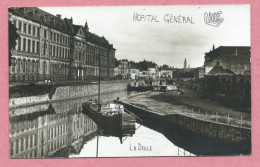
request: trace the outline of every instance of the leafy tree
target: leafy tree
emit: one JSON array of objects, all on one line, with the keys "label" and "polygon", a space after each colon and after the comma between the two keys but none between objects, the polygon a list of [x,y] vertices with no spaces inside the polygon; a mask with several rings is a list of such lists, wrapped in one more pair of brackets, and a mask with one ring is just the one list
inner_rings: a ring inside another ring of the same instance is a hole
[{"label": "leafy tree", "polygon": [[118,62],[117,58],[115,58],[115,67],[118,67],[119,65],[119,60]]},{"label": "leafy tree", "polygon": [[9,20],[9,66],[11,66],[11,62],[12,56],[11,50],[15,48],[16,44],[16,40],[19,38],[20,38],[17,32],[17,29],[14,24],[12,24]]}]

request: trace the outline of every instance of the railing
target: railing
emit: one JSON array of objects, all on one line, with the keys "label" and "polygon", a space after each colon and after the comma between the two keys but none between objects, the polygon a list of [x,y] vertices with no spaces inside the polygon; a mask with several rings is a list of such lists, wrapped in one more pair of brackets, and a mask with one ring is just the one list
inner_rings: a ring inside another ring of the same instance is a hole
[{"label": "railing", "polygon": [[251,119],[249,116],[245,116],[232,114],[218,112],[214,112],[206,110],[196,109],[192,107],[189,107],[181,105],[177,107],[181,111],[177,113],[184,115],[195,118],[212,121],[218,123],[220,123],[228,125],[237,126],[235,127],[251,128]]},{"label": "railing", "polygon": [[196,156],[190,152],[187,151],[183,149],[178,147],[178,151],[177,155],[180,156]]}]

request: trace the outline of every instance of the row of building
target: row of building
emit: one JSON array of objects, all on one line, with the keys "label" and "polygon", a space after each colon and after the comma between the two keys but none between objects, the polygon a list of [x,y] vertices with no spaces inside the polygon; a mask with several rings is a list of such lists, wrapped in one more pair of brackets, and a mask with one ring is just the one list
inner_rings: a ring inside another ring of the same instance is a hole
[{"label": "row of building", "polygon": [[119,66],[115,68],[115,72],[114,75],[121,79],[148,79],[159,80],[160,78],[173,79],[195,79],[203,78],[204,76],[204,69],[203,67],[193,68],[186,67],[186,58],[184,64],[184,68],[177,68],[161,69],[157,66],[154,68],[150,68],[149,67],[147,71],[142,71],[138,69],[134,68],[131,68],[127,59],[123,59],[119,61]]},{"label": "row of building", "polygon": [[220,66],[224,68],[222,69],[227,69],[231,70],[234,74],[245,75],[250,74],[250,58],[251,54],[250,51],[250,47],[236,46],[221,46],[215,49],[215,45],[209,52],[205,53],[205,61],[202,67],[193,68],[187,67],[187,61],[185,57],[183,68],[171,68],[166,70],[160,69],[159,71],[159,67],[150,68],[146,71],[140,71],[139,69],[131,68],[127,59],[123,59],[119,61],[119,66],[115,68],[115,73],[114,75],[124,79],[152,78],[153,79],[159,78],[161,77],[173,79],[199,79],[204,78],[205,75],[212,75],[215,70],[212,70],[214,66]]},{"label": "row of building", "polygon": [[[90,32],[87,21],[84,26],[80,25],[75,25],[72,18],[66,18],[62,19],[61,15],[53,15],[35,7],[14,7],[9,9],[9,19],[13,25],[17,28],[17,32],[20,37],[16,42],[17,43],[15,49],[11,51],[12,55],[11,64],[9,71],[9,81],[34,81],[50,79],[51,80],[82,80],[94,78],[98,76],[100,72],[102,78],[112,78],[114,74],[115,60],[115,53],[116,49],[107,41],[105,37],[101,37]],[[99,60],[100,62],[100,70],[99,69]]]}]

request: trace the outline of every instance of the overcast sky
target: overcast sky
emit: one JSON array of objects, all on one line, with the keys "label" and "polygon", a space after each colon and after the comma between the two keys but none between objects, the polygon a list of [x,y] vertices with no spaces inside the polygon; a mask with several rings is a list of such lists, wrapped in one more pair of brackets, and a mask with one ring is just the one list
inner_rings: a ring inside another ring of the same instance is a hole
[{"label": "overcast sky", "polygon": [[[223,46],[250,46],[250,5],[228,5],[224,6],[134,6],[112,7],[48,7],[40,8],[54,15],[61,13],[62,17],[73,18],[73,24],[84,25],[87,20],[90,31],[106,38],[117,49],[116,54],[117,59],[125,59],[137,61],[147,60],[156,62],[158,65],[167,64],[171,66],[179,68],[183,67],[184,58],[188,59],[186,63],[192,67],[202,66],[204,62],[204,54],[210,50],[214,43],[216,47]],[[217,12],[222,11],[221,17],[224,18],[224,22],[217,27],[207,25],[204,21],[204,12]],[[183,16],[192,18],[194,24],[186,23],[168,23],[164,21],[165,14],[171,14],[174,16]],[[159,22],[137,21],[133,21],[134,13],[157,16]]]}]

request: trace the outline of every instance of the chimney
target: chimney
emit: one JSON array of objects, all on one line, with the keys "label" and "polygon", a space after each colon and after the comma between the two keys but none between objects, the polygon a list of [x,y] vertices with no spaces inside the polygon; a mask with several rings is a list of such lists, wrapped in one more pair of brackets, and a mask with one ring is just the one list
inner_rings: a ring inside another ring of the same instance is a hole
[{"label": "chimney", "polygon": [[216,50],[215,49],[215,45],[213,43],[213,47],[212,51]]},{"label": "chimney", "polygon": [[56,16],[60,19],[61,19],[61,14],[57,14]]}]

